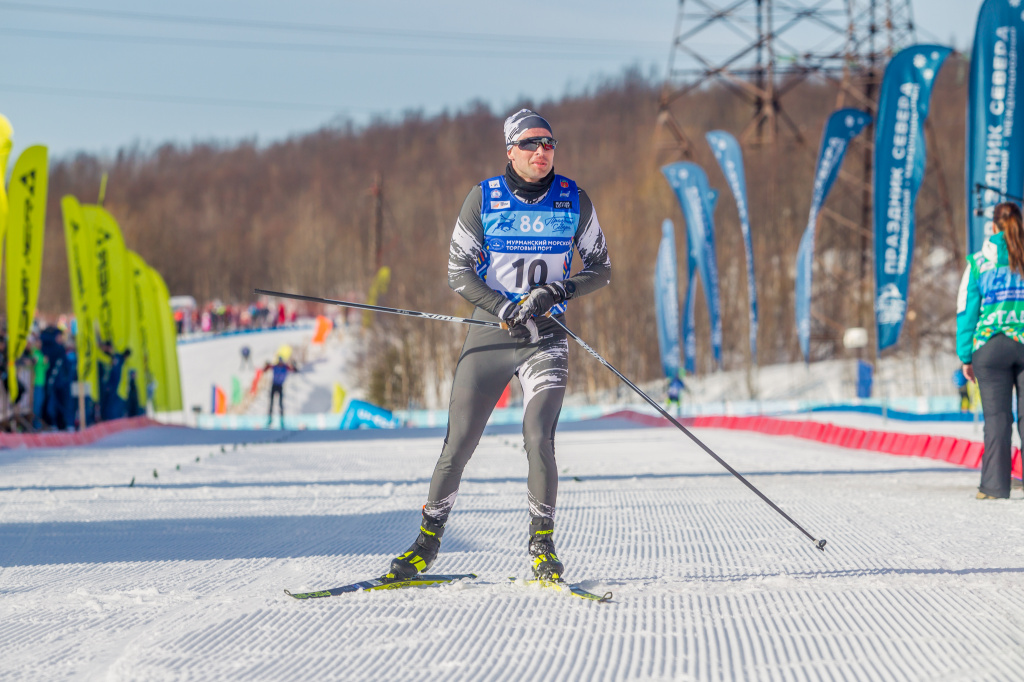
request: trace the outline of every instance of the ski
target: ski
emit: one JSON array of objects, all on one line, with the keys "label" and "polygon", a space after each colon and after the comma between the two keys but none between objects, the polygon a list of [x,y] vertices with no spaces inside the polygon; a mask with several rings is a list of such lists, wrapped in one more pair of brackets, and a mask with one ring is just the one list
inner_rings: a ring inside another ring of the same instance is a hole
[{"label": "ski", "polygon": [[[611,602],[612,598],[612,592],[607,592],[602,595],[598,595],[590,592],[581,587],[580,584],[570,584],[562,580],[555,581],[539,579],[526,580],[527,584],[537,584],[545,588],[555,589],[561,591],[568,591],[575,596],[585,600],[595,601],[599,603]],[[514,576],[508,579],[513,582],[518,581]]]},{"label": "ski", "polygon": [[423,574],[407,579],[389,579],[382,577],[330,589],[303,593],[293,593],[285,588],[284,592],[295,599],[304,599],[330,597],[352,592],[420,587],[447,584],[464,579],[475,579],[477,574],[449,574],[427,575]]}]

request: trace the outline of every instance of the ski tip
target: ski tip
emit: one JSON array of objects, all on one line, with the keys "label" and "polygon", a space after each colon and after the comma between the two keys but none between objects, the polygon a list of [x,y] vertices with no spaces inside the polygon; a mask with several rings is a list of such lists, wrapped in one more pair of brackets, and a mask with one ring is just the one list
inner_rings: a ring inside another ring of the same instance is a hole
[{"label": "ski tip", "polygon": [[819,550],[824,551],[827,543],[828,542],[824,539],[820,539],[816,544],[816,546]]}]

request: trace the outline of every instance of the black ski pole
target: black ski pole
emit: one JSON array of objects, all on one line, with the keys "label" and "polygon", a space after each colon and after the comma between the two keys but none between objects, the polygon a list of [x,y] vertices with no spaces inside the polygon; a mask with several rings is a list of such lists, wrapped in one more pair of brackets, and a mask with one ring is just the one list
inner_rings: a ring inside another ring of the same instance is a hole
[{"label": "black ski pole", "polygon": [[552,320],[565,330],[567,334],[592,356],[615,374],[641,397],[687,436],[696,444],[796,528],[815,543],[818,549],[824,551],[827,541],[823,539],[817,540],[806,530],[770,499],[731,466],[671,415],[655,401],[620,372],[554,316]]},{"label": "black ski pole", "polygon": [[256,288],[253,292],[258,295],[264,295],[283,298],[287,298],[312,302],[393,314],[417,317],[433,320],[489,327],[504,327],[500,323],[477,319],[454,317],[437,314],[406,310],[374,305],[343,301],[303,295],[265,290]]},{"label": "black ski pole", "polygon": [[[575,334],[553,316],[548,317],[565,330],[568,335],[590,354],[616,375],[662,415],[678,428],[715,460],[806,536],[812,540],[817,548],[824,551],[826,540],[815,538],[745,478],[674,418],[656,402],[609,363]],[[296,294],[258,289],[254,289],[255,294],[279,297],[401,315],[411,316],[442,321],[490,327],[503,327],[500,323],[483,320],[478,320],[371,305]]]}]

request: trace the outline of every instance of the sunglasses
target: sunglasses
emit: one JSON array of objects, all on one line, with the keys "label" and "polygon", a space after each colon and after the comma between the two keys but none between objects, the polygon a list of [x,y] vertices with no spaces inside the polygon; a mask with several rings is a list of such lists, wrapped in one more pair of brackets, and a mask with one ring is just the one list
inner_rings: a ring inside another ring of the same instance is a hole
[{"label": "sunglasses", "polygon": [[527,151],[535,151],[541,145],[545,150],[553,150],[557,145],[557,140],[551,137],[544,136],[540,137],[535,137],[525,138],[512,143],[517,146],[522,150]]}]

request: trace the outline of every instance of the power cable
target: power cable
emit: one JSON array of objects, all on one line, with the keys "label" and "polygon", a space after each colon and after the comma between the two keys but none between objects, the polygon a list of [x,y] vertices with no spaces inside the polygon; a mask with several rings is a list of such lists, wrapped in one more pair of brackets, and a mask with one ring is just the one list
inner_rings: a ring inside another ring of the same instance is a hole
[{"label": "power cable", "polygon": [[133,11],[96,9],[12,2],[0,2],[0,8],[24,12],[56,14],[170,24],[180,24],[280,31],[310,32],[400,38],[425,38],[443,42],[462,41],[491,44],[497,41],[520,47],[525,44],[549,45],[554,42],[563,47],[589,47],[597,49],[605,49],[616,44],[623,47],[662,49],[663,45],[659,42],[606,39],[573,39],[562,36],[540,37],[533,35],[512,35],[427,31],[412,31],[336,25],[235,19],[189,15],[173,15]]},{"label": "power cable", "polygon": [[145,36],[120,34],[0,27],[0,35],[23,36],[32,38],[84,40],[107,43],[116,42],[149,45],[157,44],[198,47],[305,52],[335,52],[357,54],[373,53],[391,55],[518,59],[534,59],[549,60],[553,58],[591,61],[612,56],[605,50],[592,52],[568,51],[505,49],[501,51],[487,50],[452,49],[373,45],[347,45],[327,43],[289,43],[246,40],[216,39],[150,35]]},{"label": "power cable", "polygon": [[92,98],[182,104],[196,104],[229,106],[249,108],[284,109],[310,111],[323,111],[342,114],[354,111],[370,111],[370,109],[359,107],[344,107],[326,104],[234,99],[170,95],[162,95],[158,93],[135,93],[76,88],[64,88],[0,83],[0,91],[17,92],[48,95],[87,97]]}]

